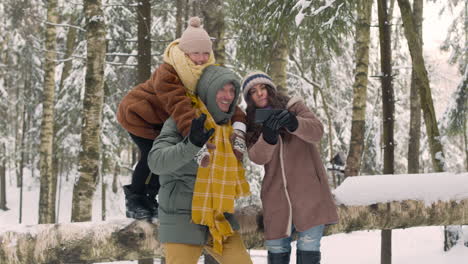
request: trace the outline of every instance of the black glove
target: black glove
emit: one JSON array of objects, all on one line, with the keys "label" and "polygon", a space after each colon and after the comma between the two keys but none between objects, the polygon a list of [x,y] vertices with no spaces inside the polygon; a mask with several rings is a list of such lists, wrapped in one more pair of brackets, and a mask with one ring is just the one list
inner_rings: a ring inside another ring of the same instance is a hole
[{"label": "black glove", "polygon": [[277,115],[278,120],[281,127],[284,127],[291,132],[294,132],[298,127],[298,121],[295,115],[291,112],[287,110],[284,110],[278,114]]},{"label": "black glove", "polygon": [[203,145],[207,142],[214,132],[214,127],[209,130],[205,132],[204,124],[206,119],[206,115],[201,113],[200,117],[196,118],[193,119],[188,137],[191,143],[198,147],[203,147]]},{"label": "black glove", "polygon": [[278,139],[279,131],[278,131],[281,126],[280,126],[278,118],[274,115],[270,115],[268,119],[263,122],[263,125],[262,129],[263,139],[269,144],[274,145],[277,143]]}]

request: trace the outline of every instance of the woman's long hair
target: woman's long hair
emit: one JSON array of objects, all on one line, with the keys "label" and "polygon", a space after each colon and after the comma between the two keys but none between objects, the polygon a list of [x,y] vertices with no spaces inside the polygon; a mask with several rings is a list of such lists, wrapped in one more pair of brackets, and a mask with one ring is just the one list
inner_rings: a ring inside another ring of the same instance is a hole
[{"label": "woman's long hair", "polygon": [[[246,103],[247,103],[246,113],[247,115],[247,127],[246,142],[248,147],[254,144],[258,139],[261,133],[262,128],[262,124],[255,123],[255,110],[257,109],[251,97],[250,93],[247,93]],[[273,88],[268,85],[260,84],[267,88],[268,96],[268,106],[274,109],[286,109],[287,104],[290,99],[289,97],[277,91]],[[287,133],[282,127],[280,130],[280,135],[283,136]]]}]

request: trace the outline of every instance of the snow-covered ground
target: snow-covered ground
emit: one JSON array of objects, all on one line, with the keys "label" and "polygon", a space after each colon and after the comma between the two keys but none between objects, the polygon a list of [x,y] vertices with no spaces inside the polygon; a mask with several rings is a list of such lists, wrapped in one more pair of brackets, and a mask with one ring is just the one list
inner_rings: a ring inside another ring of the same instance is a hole
[{"label": "snow-covered ground", "polygon": [[[458,245],[448,252],[443,252],[443,227],[417,227],[419,228],[401,229],[392,231],[393,239],[393,264],[407,264],[411,263],[418,264],[464,264],[468,263],[468,248],[461,245]],[[380,263],[380,231],[361,231],[348,234],[340,234],[324,237],[322,240],[322,259],[321,263],[326,264],[376,264]],[[266,251],[262,250],[250,250],[254,264],[267,264]],[[292,254],[291,263],[296,263],[295,254]],[[121,263],[138,263],[136,262],[118,262]],[[157,259],[154,263],[160,263]],[[199,263],[204,263],[201,259]]]}]

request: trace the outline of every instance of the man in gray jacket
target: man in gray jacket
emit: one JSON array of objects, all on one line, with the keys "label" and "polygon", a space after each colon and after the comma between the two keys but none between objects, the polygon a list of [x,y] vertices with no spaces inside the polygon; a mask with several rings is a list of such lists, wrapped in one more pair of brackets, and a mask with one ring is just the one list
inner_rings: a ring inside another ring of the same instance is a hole
[{"label": "man in gray jacket", "polygon": [[[202,114],[197,118],[193,119],[189,134],[185,139],[178,130],[175,122],[171,117],[166,121],[159,136],[155,140],[148,157],[148,164],[152,172],[159,175],[161,187],[159,193],[159,241],[163,244],[167,263],[171,264],[180,263],[188,264],[197,262],[204,248],[208,251],[211,255],[221,263],[231,263],[235,264],[252,263],[249,255],[238,232],[239,226],[232,214],[225,212],[224,216],[234,232],[222,242],[222,253],[214,252],[212,245],[212,239],[208,226],[196,224],[192,221],[192,200],[197,177],[198,165],[194,159],[213,134],[215,129],[205,130],[206,115]],[[218,66],[209,66],[204,71],[197,85],[197,94],[216,124],[229,124],[231,116],[233,115],[240,92],[240,84],[236,75],[226,68]]]}]

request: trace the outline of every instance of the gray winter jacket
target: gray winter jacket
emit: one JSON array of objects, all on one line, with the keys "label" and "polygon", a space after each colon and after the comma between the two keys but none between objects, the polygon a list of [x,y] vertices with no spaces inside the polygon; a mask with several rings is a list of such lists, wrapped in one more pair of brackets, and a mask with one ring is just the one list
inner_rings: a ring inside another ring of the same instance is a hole
[{"label": "gray winter jacket", "polygon": [[[148,156],[148,165],[152,172],[159,175],[159,180],[161,185],[158,196],[159,206],[159,218],[160,222],[159,233],[159,241],[162,243],[180,243],[187,244],[202,245],[207,242],[209,231],[207,226],[200,225],[192,223],[191,216],[191,210],[193,193],[198,167],[197,163],[194,161],[194,157],[201,148],[194,145],[178,131],[174,119],[170,118],[165,122],[160,134],[155,140],[152,148]],[[240,85],[235,75],[230,71],[225,68],[217,66],[209,66],[204,72],[199,82],[199,86],[196,91],[200,92],[200,97],[205,103],[211,114],[215,113],[216,111],[211,104],[206,104],[206,101],[213,101],[217,90],[223,86],[225,82],[234,82],[236,89],[236,95],[238,95]],[[221,116],[213,115],[215,120],[228,120],[234,112],[235,107],[231,107],[229,114],[221,113]],[[225,217],[230,223],[234,230],[238,230],[239,226],[232,214],[225,213]],[[235,99],[233,105],[238,101]]]}]

